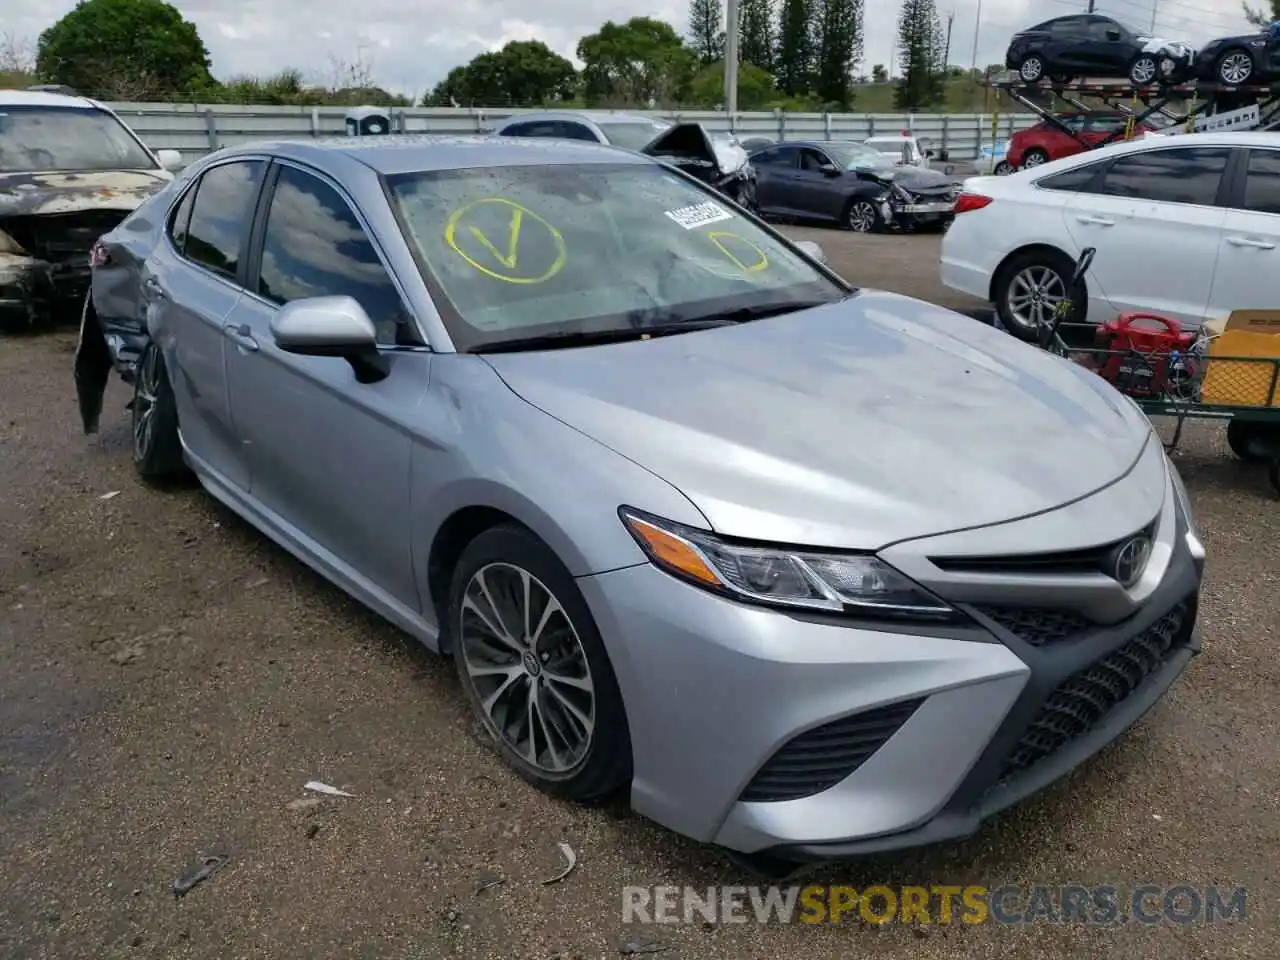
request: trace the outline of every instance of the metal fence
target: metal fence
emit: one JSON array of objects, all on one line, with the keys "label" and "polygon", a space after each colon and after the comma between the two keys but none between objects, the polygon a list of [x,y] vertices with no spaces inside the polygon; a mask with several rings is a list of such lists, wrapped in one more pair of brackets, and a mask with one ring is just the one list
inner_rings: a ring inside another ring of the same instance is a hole
[{"label": "metal fence", "polygon": [[[733,130],[741,137],[760,136],[772,139],[863,139],[878,134],[895,134],[908,130],[918,137],[928,138],[935,150],[946,150],[952,160],[973,160],[982,148],[1036,122],[1035,116],[1024,114],[837,114],[766,112],[729,114],[716,111],[677,112],[634,111],[675,121],[701,122],[713,130]],[[188,162],[213,150],[260,139],[299,138],[344,134],[346,108],[136,103],[115,103],[109,105],[154,149],[177,149]],[[392,108],[392,131],[407,133],[472,134],[485,131],[504,118],[527,111],[466,109]]]}]

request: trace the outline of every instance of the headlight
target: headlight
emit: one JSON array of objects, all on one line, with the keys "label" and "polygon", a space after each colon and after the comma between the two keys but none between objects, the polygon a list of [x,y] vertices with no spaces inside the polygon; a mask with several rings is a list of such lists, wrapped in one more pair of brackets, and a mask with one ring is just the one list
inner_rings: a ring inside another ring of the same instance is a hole
[{"label": "headlight", "polygon": [[700,587],[739,600],[783,607],[885,616],[947,618],[953,613],[952,608],[873,555],[833,554],[729,541],[711,534],[625,507],[619,510],[620,517],[653,564],[664,571]]}]

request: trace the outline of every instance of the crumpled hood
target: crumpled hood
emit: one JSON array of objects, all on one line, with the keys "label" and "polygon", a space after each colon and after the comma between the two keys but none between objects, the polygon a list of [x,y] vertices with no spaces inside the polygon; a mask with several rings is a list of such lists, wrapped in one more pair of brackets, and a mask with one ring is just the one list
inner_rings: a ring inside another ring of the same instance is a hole
[{"label": "crumpled hood", "polygon": [[171,175],[159,170],[150,170],[68,173],[0,173],[0,217],[70,213],[88,210],[112,210],[131,211],[171,180]]},{"label": "crumpled hood", "polygon": [[908,190],[932,189],[950,185],[953,180],[939,171],[911,166],[881,168],[876,171],[877,175],[886,180],[899,185]]},{"label": "crumpled hood", "polygon": [[1151,430],[1137,408],[1092,373],[961,315],[898,295],[866,290],[840,303],[782,317],[649,340],[563,350],[485,355],[516,395],[655,473],[681,490],[722,534],[779,542],[872,550],[905,539],[1004,521],[1052,508],[1111,484],[1133,466]]},{"label": "crumpled hood", "polygon": [[1187,41],[1183,40],[1145,36],[1139,36],[1136,41],[1141,44],[1143,52],[1167,56],[1176,59],[1193,59],[1196,52],[1195,46]]}]

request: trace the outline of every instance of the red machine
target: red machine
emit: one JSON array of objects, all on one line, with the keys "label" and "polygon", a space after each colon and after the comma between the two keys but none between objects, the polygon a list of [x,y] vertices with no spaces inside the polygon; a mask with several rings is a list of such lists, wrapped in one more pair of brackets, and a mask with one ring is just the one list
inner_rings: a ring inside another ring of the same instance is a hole
[{"label": "red machine", "polygon": [[1171,359],[1187,352],[1195,340],[1195,334],[1183,331],[1174,319],[1152,314],[1126,313],[1098,327],[1097,343],[1108,351],[1102,359],[1101,367],[1096,372],[1118,389],[1132,396],[1154,398],[1164,396],[1169,390]]}]

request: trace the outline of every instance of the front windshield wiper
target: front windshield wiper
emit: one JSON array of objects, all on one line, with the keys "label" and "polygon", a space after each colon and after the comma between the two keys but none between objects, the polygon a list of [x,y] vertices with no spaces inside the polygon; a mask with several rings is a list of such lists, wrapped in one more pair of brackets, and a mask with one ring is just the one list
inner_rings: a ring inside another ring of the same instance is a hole
[{"label": "front windshield wiper", "polygon": [[776,301],[742,307],[733,308],[698,316],[689,321],[697,323],[704,322],[739,323],[797,312],[822,306],[838,301],[823,299]]},{"label": "front windshield wiper", "polygon": [[731,325],[739,321],[730,317],[708,317],[689,320],[621,328],[580,331],[562,331],[541,335],[509,339],[475,346],[469,352],[478,353],[489,353],[560,349],[640,339],[715,327]]}]

